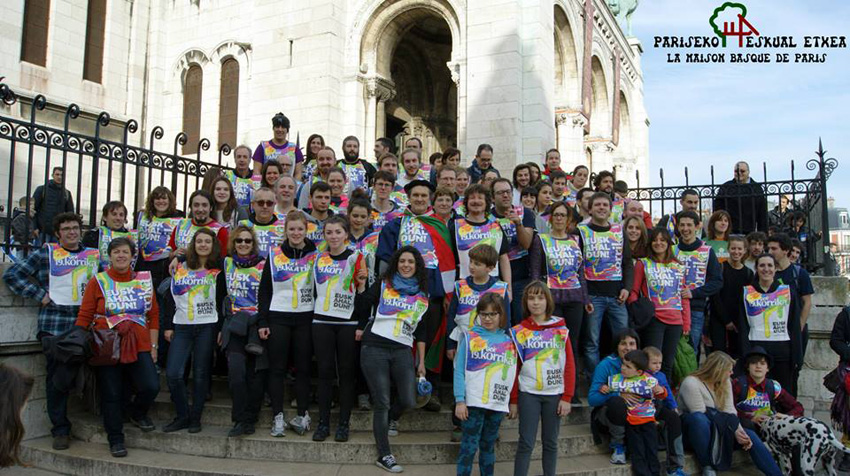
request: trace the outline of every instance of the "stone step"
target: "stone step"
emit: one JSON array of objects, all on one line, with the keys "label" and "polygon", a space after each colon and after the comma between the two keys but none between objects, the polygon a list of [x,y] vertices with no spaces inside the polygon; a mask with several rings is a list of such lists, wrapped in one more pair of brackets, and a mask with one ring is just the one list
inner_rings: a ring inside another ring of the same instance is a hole
[{"label": "stone step", "polygon": [[[300,436],[289,430],[285,438],[274,438],[262,429],[249,437],[231,438],[225,436],[230,426],[205,426],[199,434],[189,434],[185,430],[173,433],[163,433],[159,429],[145,434],[130,424],[124,424],[127,447],[172,453],[219,458],[232,458],[254,460],[271,460],[291,462],[314,462],[371,464],[377,455],[372,431],[352,432],[347,443],[333,442],[334,427],[330,438],[324,442],[312,442],[310,433]],[[412,464],[450,464],[456,461],[460,443],[449,443],[446,431],[434,432],[401,432],[399,436],[389,438],[393,453],[399,460]],[[561,428],[559,439],[559,457],[569,457],[607,452],[607,447],[594,445],[590,431],[589,425],[569,425]],[[85,442],[106,443],[107,439],[100,420],[91,415],[77,415],[72,418],[74,437]],[[501,432],[501,441],[496,444],[496,461],[513,461],[517,446],[518,433],[516,429],[507,429]],[[539,458],[543,447],[538,441],[533,454],[534,458]]]},{"label": "stone step", "polygon": [[[440,412],[430,412],[423,410],[412,410],[405,413],[400,421],[400,430],[404,432],[419,431],[431,432],[438,431],[450,431],[452,427],[451,418],[452,408],[444,404]],[[202,425],[223,426],[232,425],[231,414],[231,400],[224,396],[214,396],[213,400],[205,404],[202,420]],[[175,416],[169,393],[160,391],[149,416],[157,423],[167,423]],[[353,410],[350,422],[352,431],[372,431],[372,411]],[[562,425],[587,424],[590,420],[591,408],[586,405],[573,405],[571,414],[562,420]],[[259,415],[258,428],[269,428],[273,417],[271,409],[264,405]],[[318,405],[312,404],[308,412],[315,426],[318,419]],[[287,402],[283,408],[287,421],[297,413]],[[516,428],[519,420],[509,420],[505,418],[502,423],[501,428]],[[335,427],[338,421],[338,408],[331,410],[331,424]]]},{"label": "stone step", "polygon": [[[107,444],[73,441],[71,449],[64,451],[52,450],[50,437],[25,441],[22,446],[23,458],[38,468],[63,474],[78,476],[87,476],[95,474],[108,474],[112,476],[224,476],[229,475],[276,476],[284,473],[291,476],[336,476],[343,473],[370,476],[379,476],[387,474],[372,464],[296,463],[282,464],[276,461],[243,460],[232,458],[212,458],[179,454],[174,454],[131,448],[127,457],[118,459],[110,457]],[[631,472],[630,465],[616,466],[609,463],[607,454],[559,458],[557,474],[563,476],[628,476]],[[404,474],[412,476],[456,475],[456,467],[453,463],[441,464],[415,465],[400,461],[404,468]],[[726,475],[753,476],[759,473],[751,466],[745,453],[739,451],[735,453],[733,470],[722,474]],[[513,462],[500,462],[495,465],[495,476],[508,476],[513,474]],[[691,474],[699,474],[693,457],[687,456],[685,471]],[[531,474],[539,473],[540,460],[532,461]]]}]

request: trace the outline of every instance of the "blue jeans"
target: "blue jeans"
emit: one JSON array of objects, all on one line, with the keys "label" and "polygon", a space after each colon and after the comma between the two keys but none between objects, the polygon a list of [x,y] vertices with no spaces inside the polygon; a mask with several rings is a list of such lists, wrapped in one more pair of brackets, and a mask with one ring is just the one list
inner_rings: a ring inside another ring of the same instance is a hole
[{"label": "blue jeans", "polygon": [[[166,373],[171,399],[175,406],[177,419],[200,422],[209,387],[212,358],[216,337],[216,323],[195,325],[174,325],[174,334],[170,344],[166,368]],[[187,391],[184,376],[186,365],[192,355],[193,396],[191,413],[189,409]]]},{"label": "blue jeans", "polygon": [[[709,419],[705,413],[698,412],[696,413],[683,413],[682,420],[685,447],[693,450],[696,454],[700,466],[705,467],[710,464],[710,452],[711,424]],[[746,429],[746,431],[753,444],[748,452],[755,466],[764,474],[770,476],[778,476],[783,475],[770,451],[753,430]],[[739,447],[736,442],[736,448]]]},{"label": "blue jeans", "polygon": [[704,310],[691,310],[691,328],[689,336],[690,336],[691,343],[694,348],[697,360],[699,363],[700,353],[700,347],[705,319],[705,314]]},{"label": "blue jeans", "polygon": [[628,328],[628,316],[626,308],[623,303],[619,303],[616,297],[598,296],[591,296],[591,301],[594,308],[593,312],[589,316],[588,339],[584,346],[584,350],[587,369],[594,369],[599,363],[599,343],[601,330],[603,321],[603,317],[607,316],[612,334],[616,335],[619,332]]},{"label": "blue jeans", "polygon": [[125,381],[132,381],[136,391],[135,398],[130,404],[128,410],[129,416],[135,419],[145,418],[159,391],[159,379],[150,352],[139,352],[137,362],[109,366],[97,367],[104,427],[107,433],[109,445],[124,442],[123,425],[123,416]]},{"label": "blue jeans", "polygon": [[511,308],[511,318],[509,324],[511,326],[519,324],[524,319],[522,308],[522,295],[526,286],[530,283],[530,279],[526,279],[522,280],[514,280],[512,283]]}]

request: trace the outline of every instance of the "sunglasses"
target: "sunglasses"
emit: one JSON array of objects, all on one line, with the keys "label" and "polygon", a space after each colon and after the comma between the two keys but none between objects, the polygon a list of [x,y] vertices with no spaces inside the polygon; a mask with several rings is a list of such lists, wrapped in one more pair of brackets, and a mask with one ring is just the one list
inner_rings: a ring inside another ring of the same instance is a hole
[{"label": "sunglasses", "polygon": [[276,201],[266,200],[257,200],[253,202],[253,203],[259,206],[267,207],[271,207],[275,205]]},{"label": "sunglasses", "polygon": [[234,241],[234,243],[239,244],[252,244],[254,240],[250,238],[235,238]]}]

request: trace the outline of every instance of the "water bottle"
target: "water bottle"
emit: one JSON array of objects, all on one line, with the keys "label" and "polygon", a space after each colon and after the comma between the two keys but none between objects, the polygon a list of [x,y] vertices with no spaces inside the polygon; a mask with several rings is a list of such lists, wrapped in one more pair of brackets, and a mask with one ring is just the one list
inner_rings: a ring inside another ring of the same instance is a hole
[{"label": "water bottle", "polygon": [[416,390],[417,394],[416,401],[416,407],[421,408],[429,402],[432,391],[432,384],[425,379],[425,377],[420,377],[416,385]]}]

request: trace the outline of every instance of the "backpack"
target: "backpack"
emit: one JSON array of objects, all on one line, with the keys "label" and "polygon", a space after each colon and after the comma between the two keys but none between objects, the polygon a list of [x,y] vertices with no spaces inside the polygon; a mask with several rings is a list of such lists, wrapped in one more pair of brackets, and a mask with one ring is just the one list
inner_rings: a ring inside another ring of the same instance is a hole
[{"label": "backpack", "polygon": [[691,344],[688,336],[682,335],[678,343],[673,366],[671,388],[677,388],[682,381],[690,374],[697,370],[698,366],[695,352]]}]

